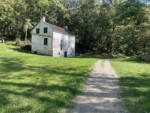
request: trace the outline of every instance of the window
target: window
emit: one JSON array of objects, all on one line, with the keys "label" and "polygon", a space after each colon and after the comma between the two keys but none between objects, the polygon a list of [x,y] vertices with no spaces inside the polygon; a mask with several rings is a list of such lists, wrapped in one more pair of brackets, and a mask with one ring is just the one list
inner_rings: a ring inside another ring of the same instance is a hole
[{"label": "window", "polygon": [[61,40],[60,46],[60,50],[64,49],[63,48],[63,40]]},{"label": "window", "polygon": [[58,55],[60,55],[60,51],[59,50]]},{"label": "window", "polygon": [[38,27],[36,30],[37,35],[38,34],[40,33],[40,29]]},{"label": "window", "polygon": [[47,33],[48,31],[47,27],[44,28],[44,33]]},{"label": "window", "polygon": [[44,38],[44,45],[48,45],[48,38]]},{"label": "window", "polygon": [[69,41],[69,49],[71,46],[71,41]]}]

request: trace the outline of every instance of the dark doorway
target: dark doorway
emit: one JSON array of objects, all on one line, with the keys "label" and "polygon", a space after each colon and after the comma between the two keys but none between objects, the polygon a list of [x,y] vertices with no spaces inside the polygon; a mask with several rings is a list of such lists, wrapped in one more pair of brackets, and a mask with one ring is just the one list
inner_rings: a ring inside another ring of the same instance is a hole
[{"label": "dark doorway", "polygon": [[37,51],[34,51],[34,54],[37,54]]},{"label": "dark doorway", "polygon": [[67,57],[67,52],[64,52],[64,57]]}]

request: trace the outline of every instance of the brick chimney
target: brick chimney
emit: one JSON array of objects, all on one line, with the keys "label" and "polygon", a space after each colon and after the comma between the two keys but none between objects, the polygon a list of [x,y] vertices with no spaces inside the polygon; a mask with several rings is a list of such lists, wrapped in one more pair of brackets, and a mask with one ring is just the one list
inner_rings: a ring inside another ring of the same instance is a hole
[{"label": "brick chimney", "polygon": [[43,16],[41,17],[41,21],[46,22],[46,18],[47,17]]},{"label": "brick chimney", "polygon": [[68,26],[65,26],[64,29],[68,32],[69,31]]}]

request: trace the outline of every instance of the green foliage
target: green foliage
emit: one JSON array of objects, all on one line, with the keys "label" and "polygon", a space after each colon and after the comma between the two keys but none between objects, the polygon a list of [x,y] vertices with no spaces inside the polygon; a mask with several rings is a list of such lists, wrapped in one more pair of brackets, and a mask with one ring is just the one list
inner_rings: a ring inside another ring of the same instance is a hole
[{"label": "green foliage", "polygon": [[150,8],[149,4],[145,1],[137,0],[10,0],[0,0],[0,35],[10,37],[25,37],[25,41],[31,35],[27,35],[34,25],[35,26],[40,20],[41,16],[46,16],[46,20],[51,23],[57,25],[61,27],[68,25],[70,30],[73,31],[76,36],[76,40],[77,46],[76,45],[77,52],[94,52],[99,53],[120,54],[131,55],[144,53],[150,50]]},{"label": "green foliage", "polygon": [[33,27],[30,22],[30,19],[26,19],[25,21],[24,28],[24,32],[28,29]]}]

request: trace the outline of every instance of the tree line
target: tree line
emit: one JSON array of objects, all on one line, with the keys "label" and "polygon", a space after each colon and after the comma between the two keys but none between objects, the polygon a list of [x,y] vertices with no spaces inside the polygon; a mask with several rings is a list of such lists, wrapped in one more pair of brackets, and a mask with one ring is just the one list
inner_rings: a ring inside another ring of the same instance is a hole
[{"label": "tree line", "polygon": [[150,6],[148,0],[0,0],[0,37],[4,36],[10,39],[21,38],[19,39],[30,38],[30,32],[33,27],[38,23],[43,15],[46,16],[46,21],[52,24],[57,25],[61,27],[68,26],[71,32],[72,30],[76,36],[76,46],[77,52],[107,53],[112,54],[119,54],[132,55],[145,53],[150,51]]}]

